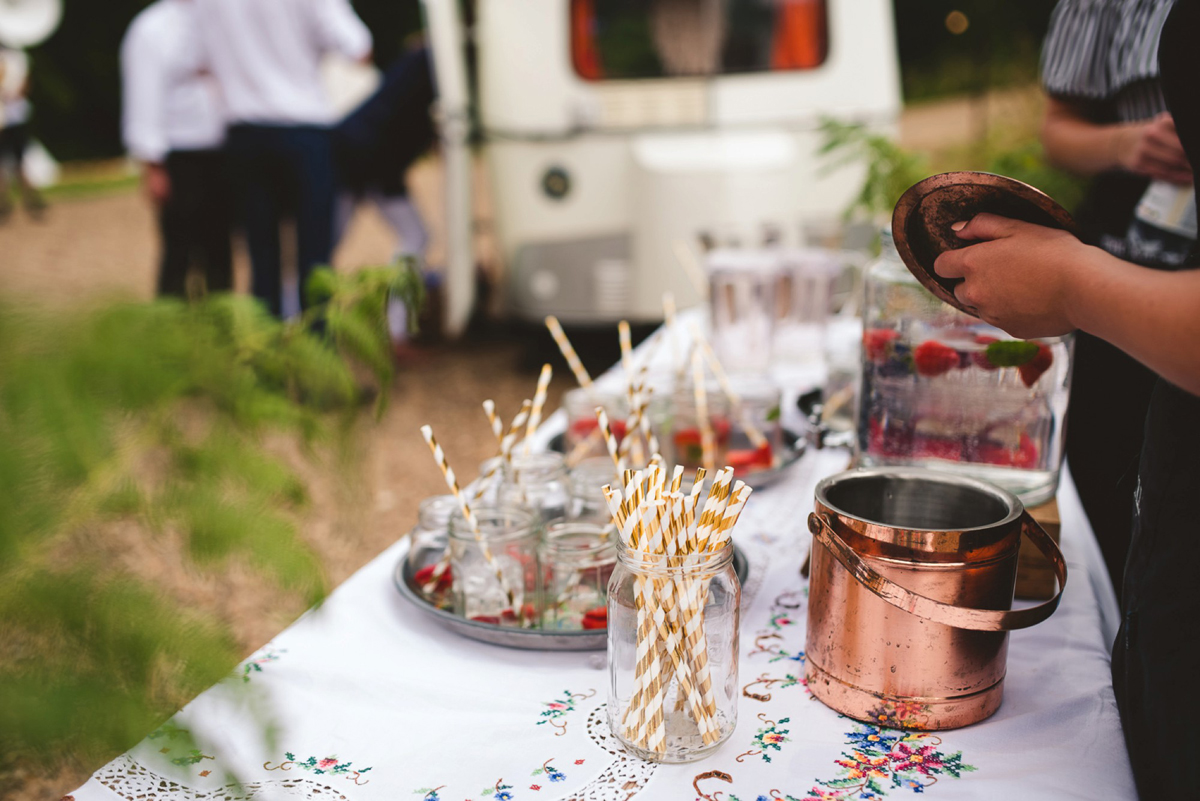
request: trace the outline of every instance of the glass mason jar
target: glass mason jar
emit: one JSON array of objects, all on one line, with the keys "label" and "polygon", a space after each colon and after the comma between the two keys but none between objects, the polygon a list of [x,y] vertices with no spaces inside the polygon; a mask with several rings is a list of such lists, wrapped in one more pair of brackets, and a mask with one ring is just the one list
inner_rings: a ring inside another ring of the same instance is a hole
[{"label": "glass mason jar", "polygon": [[429,590],[425,589],[433,579],[436,569],[449,547],[449,533],[450,520],[459,514],[459,502],[451,495],[440,495],[424,499],[419,504],[417,525],[409,532],[410,544],[407,559],[410,566],[409,571],[417,587],[431,603],[439,608],[450,609],[453,603],[452,594],[453,570],[449,566],[444,569],[436,582]]},{"label": "glass mason jar", "polygon": [[616,563],[615,531],[613,527],[566,520],[548,526],[539,549],[539,576],[541,583],[538,594],[541,602],[541,628],[549,630],[605,629],[607,625],[607,597],[608,585]]},{"label": "glass mason jar", "polygon": [[619,440],[623,439],[625,432],[625,421],[629,411],[629,405],[625,392],[604,390],[594,386],[591,391],[578,387],[567,391],[563,396],[562,404],[566,411],[568,419],[564,439],[564,453],[573,455],[573,460],[593,456],[607,455],[606,447],[594,409],[598,406],[604,407],[615,437]]},{"label": "glass mason jar", "polygon": [[[716,468],[732,466],[738,478],[744,478],[747,474],[774,466],[781,457],[783,442],[780,418],[782,396],[779,387],[768,380],[743,378],[732,383],[741,403],[739,410],[732,408],[728,398],[716,382],[711,381],[705,384],[706,401],[714,451],[714,464]],[[683,465],[689,473],[704,465],[702,432],[692,383],[688,382],[677,389],[671,402],[671,414],[665,418],[664,433],[658,434],[667,464]],[[761,447],[756,446],[745,426],[748,421],[765,438],[766,444]]]},{"label": "glass mason jar", "polygon": [[1057,488],[1063,455],[1064,422],[1069,394],[1073,348],[1073,336],[1023,341],[947,305],[928,292],[904,266],[888,232],[884,232],[881,256],[867,268],[857,446],[859,462],[864,466],[915,465],[946,469],[991,482],[1017,494],[1026,506],[1035,506],[1052,498]]},{"label": "glass mason jar", "polygon": [[[451,563],[454,574],[453,591],[454,613],[465,618],[501,626],[528,627],[536,624],[538,612],[532,600],[536,597],[538,567],[537,554],[539,532],[529,511],[513,507],[481,507],[472,509],[479,523],[483,546],[478,542],[461,514],[452,518],[449,533]],[[483,545],[493,557],[489,563]]]},{"label": "glass mason jar", "polygon": [[608,608],[609,725],[615,735],[632,754],[654,762],[690,762],[714,752],[732,734],[737,721],[740,584],[734,570],[732,544],[715,552],[687,557],[655,556],[618,547],[618,564],[609,583]]},{"label": "glass mason jar", "polygon": [[514,453],[505,473],[504,482],[499,491],[499,500],[501,505],[526,508],[533,513],[539,526],[566,515],[569,499],[568,476],[563,454],[552,452],[537,452],[526,454],[520,452]]},{"label": "glass mason jar", "polygon": [[500,505],[500,491],[504,482],[504,459],[498,455],[487,459],[480,463],[478,477],[465,488],[468,498],[473,505],[482,505],[493,506]]},{"label": "glass mason jar", "polygon": [[593,457],[579,462],[570,472],[570,504],[567,515],[568,520],[607,526],[613,521],[602,490],[605,485],[618,486],[620,481],[611,458],[606,455],[602,457]]}]

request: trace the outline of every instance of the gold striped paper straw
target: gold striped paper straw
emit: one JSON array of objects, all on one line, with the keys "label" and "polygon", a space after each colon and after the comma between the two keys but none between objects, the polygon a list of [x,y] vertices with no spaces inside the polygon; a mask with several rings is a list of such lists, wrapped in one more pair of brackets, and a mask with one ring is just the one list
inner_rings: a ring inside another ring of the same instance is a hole
[{"label": "gold striped paper straw", "polygon": [[728,503],[730,495],[730,484],[732,480],[733,472],[732,468],[726,467],[717,473],[705,503],[697,533],[697,550],[707,550],[709,540],[713,533],[714,526],[718,523]]},{"label": "gold striped paper straw", "polygon": [[730,538],[733,529],[737,522],[752,491],[744,482],[738,481],[734,486],[730,496],[730,500],[719,521],[715,525],[707,548],[711,553],[719,550]]},{"label": "gold striped paper straw", "polygon": [[623,460],[619,453],[619,446],[613,433],[611,427],[608,417],[603,407],[597,406],[595,412],[597,416],[599,428],[602,432],[608,452],[614,463],[616,469],[619,473],[624,470],[624,465]]},{"label": "gold striped paper straw", "polygon": [[525,399],[519,411],[512,421],[501,443],[501,454],[507,464],[511,465],[511,457],[513,449],[530,414],[532,403],[529,399]]},{"label": "gold striped paper straw", "polygon": [[527,456],[531,452],[532,444],[532,438],[540,424],[549,386],[553,374],[552,366],[546,362],[542,367],[537,384],[526,430],[524,451]]},{"label": "gold striped paper straw", "polygon": [[455,497],[485,560],[491,568],[511,608],[519,621],[523,619],[523,612],[517,605],[513,591],[508,585],[480,529],[478,522],[467,500],[460,489],[453,470],[448,461],[442,448],[437,442],[429,425],[424,425],[420,430],[431,451],[436,462],[443,475],[447,485]]},{"label": "gold striped paper straw", "polygon": [[592,380],[566,335],[556,316],[550,315],[545,318],[545,323],[568,365],[580,386],[590,394],[593,386]]},{"label": "gold striped paper straw", "polygon": [[694,352],[692,361],[694,398],[698,426],[701,434],[702,464],[708,471],[715,469],[714,439],[709,415],[703,365],[699,352]]},{"label": "gold striped paper straw", "polygon": [[693,322],[691,330],[695,344],[704,357],[717,380],[719,385],[733,407],[739,415],[745,432],[756,448],[760,448],[768,444],[767,439],[756,427],[746,411],[740,397],[734,390],[718,358],[698,326]]},{"label": "gold striped paper straw", "polygon": [[486,399],[482,405],[497,443],[498,448],[502,446],[503,442],[503,425],[501,420],[497,415],[494,401],[490,399]]},{"label": "gold striped paper straw", "polygon": [[498,446],[497,453],[497,459],[488,470],[486,474],[477,479],[476,486],[471,499],[472,504],[478,502],[489,489],[500,470],[503,463],[503,423],[496,413],[494,401],[488,398],[482,404]]},{"label": "gold striped paper straw", "polygon": [[631,330],[628,321],[622,319],[618,324],[619,341],[621,354],[621,362],[629,387],[632,388],[634,371],[632,355]]}]

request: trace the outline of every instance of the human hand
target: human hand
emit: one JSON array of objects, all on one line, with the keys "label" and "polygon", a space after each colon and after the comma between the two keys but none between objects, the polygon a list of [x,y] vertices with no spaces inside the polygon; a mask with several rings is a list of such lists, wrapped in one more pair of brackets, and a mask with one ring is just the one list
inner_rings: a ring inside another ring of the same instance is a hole
[{"label": "human hand", "polygon": [[955,296],[963,304],[976,310],[981,319],[1023,339],[1063,335],[1077,328],[1070,319],[1069,304],[1074,284],[1096,250],[1085,245],[1070,233],[990,214],[979,214],[970,221],[955,224],[958,237],[965,240],[979,240],[977,244],[942,253],[934,263],[934,271],[941,277],[963,279],[954,289]]},{"label": "human hand", "polygon": [[169,176],[164,166],[160,164],[148,163],[144,165],[143,178],[143,188],[147,195],[154,204],[161,206],[169,200],[171,192],[171,186]]},{"label": "human hand", "polygon": [[1117,140],[1117,162],[1129,171],[1155,179],[1181,185],[1189,185],[1194,181],[1193,172],[1176,131],[1172,116],[1166,111],[1148,121],[1121,127]]}]

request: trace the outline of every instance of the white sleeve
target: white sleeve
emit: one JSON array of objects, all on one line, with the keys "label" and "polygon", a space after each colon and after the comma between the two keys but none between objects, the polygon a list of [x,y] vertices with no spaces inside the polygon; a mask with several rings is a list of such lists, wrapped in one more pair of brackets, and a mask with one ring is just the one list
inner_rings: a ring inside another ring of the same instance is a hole
[{"label": "white sleeve", "polygon": [[349,0],[309,0],[317,40],[324,52],[337,52],[351,60],[360,60],[369,55],[373,45],[370,32],[351,7]]},{"label": "white sleeve", "polygon": [[165,129],[164,105],[167,78],[156,49],[156,43],[150,40],[134,21],[121,46],[122,98],[122,137],[128,152],[136,159],[143,162],[161,163],[169,150]]}]

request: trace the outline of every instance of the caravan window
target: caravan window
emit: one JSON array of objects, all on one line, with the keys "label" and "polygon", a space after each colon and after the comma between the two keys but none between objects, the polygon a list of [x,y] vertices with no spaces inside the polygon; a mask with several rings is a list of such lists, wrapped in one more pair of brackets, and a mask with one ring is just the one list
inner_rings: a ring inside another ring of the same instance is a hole
[{"label": "caravan window", "polygon": [[571,0],[571,53],[576,74],[587,80],[619,80],[811,69],[824,62],[828,47],[826,0]]}]

